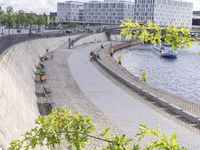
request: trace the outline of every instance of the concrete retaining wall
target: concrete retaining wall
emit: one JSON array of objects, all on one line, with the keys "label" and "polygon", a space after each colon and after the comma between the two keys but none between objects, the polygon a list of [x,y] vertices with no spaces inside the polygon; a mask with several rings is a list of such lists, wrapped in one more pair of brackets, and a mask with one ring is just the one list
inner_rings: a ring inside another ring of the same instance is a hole
[{"label": "concrete retaining wall", "polygon": [[39,56],[43,56],[45,53],[45,51],[48,47],[51,51],[57,48],[68,39],[65,37],[59,37],[61,38],[56,38],[42,39],[29,41],[15,45],[8,49],[5,54],[0,56],[0,149],[7,149],[12,138],[19,138],[22,133],[23,133],[33,126],[35,118],[39,115],[37,104],[37,98],[35,94],[35,90],[34,73],[35,67],[39,62]]},{"label": "concrete retaining wall", "polygon": [[[75,41],[74,47],[75,47],[88,44],[92,43],[99,42],[107,41],[108,39],[105,33],[96,33],[98,34],[94,34],[81,39],[76,42]],[[121,36],[115,35],[117,36],[111,35],[111,40],[117,40],[121,38]]]}]

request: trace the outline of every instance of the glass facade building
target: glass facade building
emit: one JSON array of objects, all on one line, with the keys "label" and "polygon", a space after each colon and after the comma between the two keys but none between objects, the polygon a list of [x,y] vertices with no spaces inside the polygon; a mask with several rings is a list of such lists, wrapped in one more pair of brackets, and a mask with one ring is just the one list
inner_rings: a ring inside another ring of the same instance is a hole
[{"label": "glass facade building", "polygon": [[95,1],[91,1],[86,3],[84,3],[84,19],[85,23],[100,24],[120,24],[120,20],[122,20],[126,18],[134,19],[134,3],[130,1],[126,1],[110,0],[104,0],[104,2]]},{"label": "glass facade building", "polygon": [[64,3],[58,3],[57,6],[59,22],[61,23],[66,22],[64,23],[71,22],[77,22],[89,24],[120,24],[120,20],[127,18],[134,19],[140,22],[147,22],[147,20],[151,20],[157,24],[163,26],[172,25],[176,25],[179,27],[187,27],[192,28],[193,7],[193,3],[176,0],[136,0],[133,2],[130,0],[105,0],[103,1],[90,1],[85,3],[72,1],[67,1]]},{"label": "glass facade building", "polygon": [[59,23],[82,23],[83,21],[83,4],[82,2],[74,1],[68,1],[61,3],[57,3],[57,11],[58,19]]},{"label": "glass facade building", "polygon": [[135,0],[135,10],[134,8],[135,15],[135,19],[136,19],[140,22],[146,22],[147,20],[151,20],[155,22],[157,24],[163,26],[172,25],[176,25],[179,27],[187,27],[191,28],[192,24],[193,10],[193,3],[175,0]]}]

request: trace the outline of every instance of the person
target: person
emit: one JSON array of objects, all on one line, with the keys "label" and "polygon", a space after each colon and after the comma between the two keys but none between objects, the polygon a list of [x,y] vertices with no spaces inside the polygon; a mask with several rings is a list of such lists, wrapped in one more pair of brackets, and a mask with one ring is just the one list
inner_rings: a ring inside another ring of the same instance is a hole
[{"label": "person", "polygon": [[112,56],[110,57],[113,57],[114,49],[112,47],[111,51],[110,55]]},{"label": "person", "polygon": [[91,51],[90,54],[90,62],[91,62],[95,59],[93,58],[94,56],[93,51]]},{"label": "person", "polygon": [[120,66],[122,62],[122,56],[120,56],[122,55],[118,56],[118,62]]},{"label": "person", "polygon": [[104,48],[102,44],[101,45],[101,49],[103,49]]},{"label": "person", "polygon": [[100,56],[99,55],[98,53],[96,56],[97,59],[101,60]]},{"label": "person", "polygon": [[74,45],[75,40],[73,38],[72,43],[72,48]]},{"label": "person", "polygon": [[53,54],[52,52],[51,59],[53,59]]}]

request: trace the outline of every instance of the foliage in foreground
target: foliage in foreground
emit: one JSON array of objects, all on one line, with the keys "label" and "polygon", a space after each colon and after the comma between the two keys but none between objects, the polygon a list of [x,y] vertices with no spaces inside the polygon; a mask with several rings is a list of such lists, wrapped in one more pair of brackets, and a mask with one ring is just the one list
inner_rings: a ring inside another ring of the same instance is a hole
[{"label": "foliage in foreground", "polygon": [[[60,145],[62,141],[64,141],[76,150],[80,150],[84,148],[91,138],[98,140],[104,141],[104,147],[94,149],[109,150],[155,150],[159,149],[164,150],[185,150],[185,148],[180,146],[175,133],[169,137],[161,132],[159,129],[154,130],[149,128],[145,125],[140,125],[139,129],[139,133],[137,134],[135,140],[131,139],[125,135],[114,135],[110,133],[109,129],[105,129],[99,136],[100,137],[90,135],[95,131],[95,127],[90,118],[90,117],[86,116],[76,113],[74,114],[70,111],[63,108],[58,109],[53,109],[51,113],[47,116],[40,116],[35,120],[36,127],[25,133],[21,138],[22,139],[12,141],[10,144],[9,150],[19,150],[23,149],[27,150],[36,148],[38,146],[45,146],[49,148],[53,148],[57,145]],[[141,141],[145,140],[148,144],[146,146],[142,146]]]},{"label": "foliage in foreground", "polygon": [[186,28],[183,27],[179,28],[176,26],[171,26],[161,27],[158,25],[157,25],[150,20],[147,23],[147,25],[140,25],[137,21],[133,23],[131,19],[127,19],[126,21],[122,21],[121,26],[122,27],[121,31],[121,35],[129,39],[133,38],[135,39],[139,39],[143,42],[149,42],[152,44],[157,45],[155,44],[160,43],[163,41],[164,43],[172,45],[172,48],[175,50],[179,48],[184,48],[185,46],[190,47],[191,47],[193,39],[190,34],[190,29]]}]

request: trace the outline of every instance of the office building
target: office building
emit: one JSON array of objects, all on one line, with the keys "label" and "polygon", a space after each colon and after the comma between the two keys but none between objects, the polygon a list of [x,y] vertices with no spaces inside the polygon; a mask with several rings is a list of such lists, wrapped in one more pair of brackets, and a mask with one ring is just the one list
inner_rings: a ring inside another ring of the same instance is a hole
[{"label": "office building", "polygon": [[126,18],[129,18],[134,19],[134,3],[130,1],[124,0],[125,1],[111,0],[104,0],[103,2],[99,1],[91,1],[84,3],[84,21],[85,23],[96,24],[120,24],[120,20],[122,20]]},{"label": "office building", "polygon": [[192,15],[193,9],[193,3],[176,0],[135,0],[135,9],[134,11],[135,15],[135,19],[136,19],[140,22],[146,22],[147,20],[151,20],[155,22],[157,24],[163,26],[172,25],[176,25],[179,27],[187,27],[191,28],[192,24],[192,20],[193,14]]},{"label": "office building", "polygon": [[61,23],[65,24],[66,23],[82,23],[83,21],[83,4],[82,2],[74,1],[67,1],[65,2],[61,2],[57,3],[57,8],[58,22]]}]

